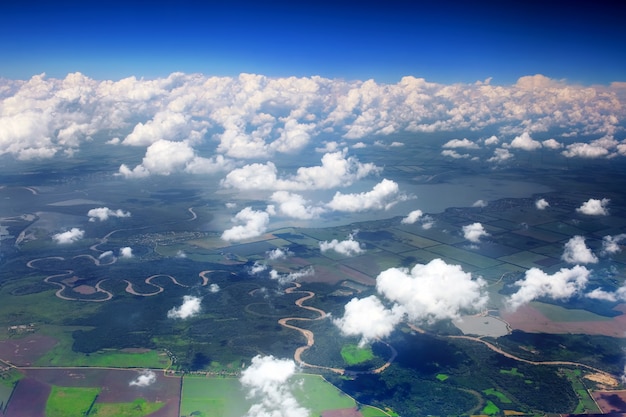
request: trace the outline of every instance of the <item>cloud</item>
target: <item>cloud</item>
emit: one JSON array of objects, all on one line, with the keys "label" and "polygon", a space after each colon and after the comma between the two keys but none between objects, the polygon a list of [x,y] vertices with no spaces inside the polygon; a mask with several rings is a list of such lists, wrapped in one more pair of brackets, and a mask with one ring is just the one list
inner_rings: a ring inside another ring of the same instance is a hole
[{"label": "cloud", "polygon": [[302,278],[315,275],[315,271],[312,265],[297,271],[284,274],[280,273],[274,269],[271,270],[269,275],[271,279],[276,280],[283,285],[297,280]]},{"label": "cloud", "polygon": [[563,147],[563,145],[554,139],[552,138],[551,138],[541,142],[543,146],[544,147],[555,150]]},{"label": "cloud", "polygon": [[380,273],[377,278],[376,286],[378,293],[401,308],[411,322],[433,322],[438,320],[459,318],[462,311],[479,311],[485,307],[489,297],[482,292],[487,283],[481,278],[473,279],[470,273],[465,273],[459,265],[448,264],[440,259],[435,259],[427,264],[417,264],[410,270],[403,268],[390,268]]},{"label": "cloud", "polygon": [[464,238],[469,241],[475,243],[479,243],[481,238],[485,236],[490,236],[485,230],[481,223],[475,221],[475,223],[468,225],[462,227]]},{"label": "cloud", "polygon": [[143,178],[153,175],[160,175],[167,176],[179,172],[185,172],[195,174],[209,174],[232,169],[234,163],[220,155],[210,158],[199,157],[191,145],[187,141],[178,142],[170,141],[161,139],[151,144],[147,149],[141,164],[132,169],[123,163],[119,169],[119,173],[127,178]]},{"label": "cloud", "polygon": [[354,240],[354,236],[350,234],[347,240],[339,241],[336,238],[329,242],[327,241],[319,242],[319,246],[322,253],[327,251],[332,250],[340,254],[348,257],[358,255],[363,253],[366,251],[361,247],[360,243]]},{"label": "cloud", "polygon": [[388,309],[384,306],[378,297],[372,295],[363,299],[354,298],[344,306],[344,314],[341,318],[332,320],[333,322],[345,336],[361,336],[361,344],[368,343],[378,338],[383,338],[389,336],[397,324],[403,320],[403,313],[400,308]]},{"label": "cloud", "polygon": [[360,179],[372,174],[380,173],[380,168],[371,163],[360,163],[356,157],[347,157],[347,149],[326,154],[322,157],[320,166],[304,167],[298,168],[295,175],[279,178],[277,169],[273,161],[265,164],[254,163],[231,171],[221,182],[222,186],[242,190],[278,190],[287,191],[328,189],[348,186]]},{"label": "cloud", "polygon": [[121,209],[115,210],[110,209],[107,207],[101,207],[99,208],[90,209],[87,214],[90,222],[95,222],[97,218],[100,221],[105,221],[112,217],[117,217],[119,218],[128,217],[132,216],[130,212],[125,212]]},{"label": "cloud", "polygon": [[479,146],[475,143],[471,141],[466,138],[462,139],[453,139],[447,142],[441,147],[446,148],[456,148],[475,149],[479,149]]},{"label": "cloud", "polygon": [[[417,264],[410,270],[403,268],[390,268],[380,273],[376,280],[376,288],[379,296],[374,295],[361,299],[354,298],[346,305],[343,317],[332,321],[345,335],[361,336],[361,343],[367,343],[374,339],[388,336],[397,324],[406,318],[413,323],[425,322],[432,323],[441,320],[458,318],[464,312],[480,311],[487,305],[488,297],[484,290],[486,283],[482,278],[473,279],[470,273],[464,272],[460,266],[447,264],[442,259],[436,259],[426,264]],[[391,306],[386,308],[381,298]]]},{"label": "cloud", "polygon": [[496,164],[502,163],[508,160],[513,158],[513,154],[512,154],[506,149],[502,148],[498,148],[494,150],[494,155],[490,158],[486,160],[489,162],[498,163]]},{"label": "cloud", "polygon": [[251,275],[256,275],[268,269],[268,265],[255,261],[253,265],[248,269],[248,273]]},{"label": "cloud", "polygon": [[493,135],[492,136],[484,140],[484,144],[489,146],[493,145],[497,145],[499,142],[499,140],[497,136]]},{"label": "cloud", "polygon": [[214,283],[213,283],[209,285],[209,292],[212,293],[216,293],[220,291],[220,288],[218,284]]},{"label": "cloud", "polygon": [[129,382],[129,386],[146,387],[151,385],[155,383],[157,379],[157,376],[155,372],[150,370],[143,370],[135,379]]},{"label": "cloud", "polygon": [[119,256],[122,258],[127,258],[125,259],[131,258],[134,256],[131,247],[122,247],[121,249],[120,247]]},{"label": "cloud", "polygon": [[296,365],[292,360],[275,358],[271,356],[262,356],[258,355],[252,358],[251,365],[241,372],[240,382],[247,391],[247,397],[255,401],[244,417],[308,417],[310,412],[299,404],[293,393],[293,378],[297,369]]},{"label": "cloud", "polygon": [[605,207],[609,204],[610,200],[606,198],[600,200],[592,198],[585,202],[578,208],[575,210],[579,213],[596,216],[604,215],[605,216],[609,214],[608,209]]},{"label": "cloud", "polygon": [[542,146],[541,142],[532,139],[527,131],[521,134],[523,135],[515,137],[511,143],[510,142],[510,147],[513,148],[520,149],[528,151],[532,151],[541,148]]},{"label": "cloud", "polygon": [[456,159],[462,159],[469,158],[472,156],[468,154],[460,154],[454,150],[446,149],[441,152],[442,157],[443,156],[447,156]]},{"label": "cloud", "polygon": [[551,205],[544,199],[542,198],[535,201],[535,207],[539,210],[543,210],[549,207]]},{"label": "cloud", "polygon": [[51,237],[59,244],[70,244],[82,239],[84,236],[85,231],[78,228],[73,228],[68,231],[55,234]]},{"label": "cloud", "polygon": [[293,255],[293,252],[289,251],[288,249],[284,250],[281,248],[277,248],[266,253],[269,260],[281,260]]},{"label": "cloud", "polygon": [[183,301],[182,305],[178,307],[174,307],[167,312],[167,317],[174,319],[185,319],[196,316],[200,313],[201,308],[201,304],[202,298],[194,296],[186,295],[183,297]]},{"label": "cloud", "polygon": [[587,284],[590,271],[583,266],[577,265],[569,269],[563,268],[552,275],[550,275],[537,268],[532,268],[526,271],[524,279],[516,281],[514,285],[520,288],[515,293],[508,298],[506,302],[507,308],[514,311],[522,305],[541,297],[546,297],[558,300],[568,299],[573,296],[580,293],[584,289]]},{"label": "cloud", "polygon": [[481,199],[480,199],[476,201],[472,204],[472,207],[483,208],[488,206],[488,202]]},{"label": "cloud", "polygon": [[564,246],[564,252],[562,255],[561,259],[568,263],[575,264],[597,263],[598,259],[589,248],[585,245],[585,237],[576,235],[572,237]]},{"label": "cloud", "polygon": [[239,241],[260,236],[266,231],[269,220],[269,212],[254,210],[250,207],[246,207],[235,215],[235,216],[231,221],[235,223],[240,223],[224,231],[221,236],[222,239],[228,241]]},{"label": "cloud", "polygon": [[626,239],[626,234],[621,234],[613,236],[609,235],[603,237],[602,244],[602,254],[613,254],[617,253],[621,251],[620,242]]},{"label": "cloud", "polygon": [[387,210],[399,202],[408,200],[409,197],[399,192],[399,187],[397,183],[391,180],[385,179],[375,185],[371,191],[359,193],[348,194],[344,194],[340,192],[336,192],[332,200],[325,206],[333,210],[345,212],[358,212],[372,210]]},{"label": "cloud", "polygon": [[[160,141],[188,144],[194,151],[171,156],[168,168],[189,172],[188,162],[200,157],[199,149],[206,149],[205,137],[211,132],[216,145],[207,159],[219,166],[216,154],[228,159],[268,158],[276,154],[302,152],[319,134],[340,135],[362,146],[373,144],[372,137],[405,132],[444,132],[488,129],[532,134],[556,128],[575,134],[605,136],[616,131],[623,122],[622,89],[619,83],[601,87],[573,85],[538,74],[520,78],[515,85],[492,85],[488,83],[442,85],[407,75],[395,84],[378,84],[374,81],[350,81],[312,77],[271,78],[253,74],[242,74],[236,77],[223,77],[176,73],[164,78],[150,79],[93,80],[77,72],[60,79],[49,79],[43,73],[26,80],[2,80],[2,104],[0,108],[0,154],[7,154],[21,160],[71,156],[86,141],[100,141],[116,146],[150,147]],[[595,157],[616,155],[617,145],[606,142],[570,144],[564,151],[565,156]],[[164,176],[168,169],[148,168],[150,156],[145,165],[120,167],[120,173],[130,176],[157,174]],[[489,137],[484,144],[492,145],[497,142]],[[109,132],[114,132],[116,140],[111,140]]]},{"label": "cloud", "polygon": [[278,211],[281,215],[292,218],[305,220],[319,218],[319,216],[327,211],[322,207],[314,206],[308,201],[304,199],[301,195],[284,191],[275,191],[270,198],[270,200],[278,205]]},{"label": "cloud", "polygon": [[422,217],[423,213],[422,211],[418,209],[419,210],[414,210],[409,213],[406,217],[404,217],[401,221],[402,224],[413,224],[419,220]]}]

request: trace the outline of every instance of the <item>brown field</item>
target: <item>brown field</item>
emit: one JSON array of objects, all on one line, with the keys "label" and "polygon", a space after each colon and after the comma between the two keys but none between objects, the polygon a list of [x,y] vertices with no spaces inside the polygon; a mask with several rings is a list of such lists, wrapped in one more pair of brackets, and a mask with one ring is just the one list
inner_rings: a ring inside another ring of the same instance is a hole
[{"label": "brown field", "polygon": [[0,340],[0,359],[7,361],[18,366],[29,366],[50,350],[57,344],[57,340],[51,337],[37,334],[32,334],[19,339]]},{"label": "brown field", "polygon": [[[531,333],[549,333],[560,334],[567,333],[597,335],[602,335],[621,338],[626,335],[626,313],[615,317],[611,320],[599,321],[571,322],[556,322],[551,320],[536,309],[528,305],[524,305],[513,313],[502,310],[501,317],[510,325],[512,329],[516,329]],[[626,305],[622,304],[614,309],[623,313],[626,312]]]},{"label": "brown field", "polygon": [[626,413],[626,393],[625,389],[620,391],[597,391],[592,393],[593,397],[603,413]]},{"label": "brown field", "polygon": [[19,381],[6,410],[5,417],[45,417],[45,410],[46,402],[50,392],[51,388],[48,384],[37,380],[33,378],[25,378]]},{"label": "brown field", "polygon": [[323,412],[321,416],[324,417],[362,417],[362,413],[355,408],[347,408],[345,409],[340,409],[327,411]]},{"label": "brown field", "polygon": [[[30,381],[37,386],[47,387],[46,395],[41,398],[31,397],[31,402],[37,403],[44,408],[47,397],[51,385],[55,385],[67,387],[96,387],[101,389],[96,403],[110,403],[131,402],[138,398],[143,398],[151,402],[161,402],[166,404],[158,412],[151,414],[151,417],[168,417],[178,415],[180,400],[181,377],[165,377],[162,372],[155,371],[156,381],[149,386],[141,387],[128,385],[140,374],[137,370],[115,369],[71,368],[73,369],[28,369],[23,371],[27,377],[24,381]],[[8,407],[13,408],[18,392],[17,390]],[[32,414],[19,414],[22,417],[27,417]],[[17,417],[18,414],[14,414],[6,417]],[[38,413],[31,416],[40,416]]]}]

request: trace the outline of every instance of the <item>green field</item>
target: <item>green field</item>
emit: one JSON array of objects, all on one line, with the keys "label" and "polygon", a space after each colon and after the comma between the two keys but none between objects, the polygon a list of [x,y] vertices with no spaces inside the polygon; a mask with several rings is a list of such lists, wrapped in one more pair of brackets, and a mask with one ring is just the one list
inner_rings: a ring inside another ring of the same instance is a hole
[{"label": "green field", "polygon": [[362,363],[370,360],[374,358],[371,346],[361,347],[357,345],[353,344],[349,344],[342,347],[341,351],[341,355],[345,362],[349,365],[354,365]]},{"label": "green field", "polygon": [[502,403],[504,403],[509,404],[513,402],[503,393],[492,388],[490,388],[483,391],[487,396],[488,395],[495,396]]},{"label": "green field", "polygon": [[500,410],[492,401],[488,400],[487,401],[487,405],[483,408],[482,413],[483,414],[490,415],[494,415],[500,412]]},{"label": "green field", "polygon": [[581,380],[581,371],[577,369],[575,370],[564,370],[564,372],[571,384],[579,399],[579,403],[574,411],[575,414],[592,414],[601,413],[596,403]]},{"label": "green field", "polygon": [[158,410],[163,407],[164,403],[155,403],[147,402],[144,398],[140,398],[130,403],[99,403],[95,404],[89,414],[89,416],[98,417],[141,417],[146,416]]},{"label": "green field", "polygon": [[53,386],[47,401],[45,411],[46,417],[57,417],[80,416],[87,415],[95,401],[100,390],[98,388],[66,387]]},{"label": "green field", "polygon": [[447,380],[449,377],[449,376],[445,374],[440,373],[436,375],[436,379],[442,382]]},{"label": "green field", "polygon": [[[254,399],[246,399],[246,393],[237,378],[231,378],[184,377],[180,413],[181,417],[199,416],[224,417],[239,417],[245,414],[254,403]],[[317,416],[328,410],[356,407],[355,400],[343,393],[319,375],[305,374],[299,374],[293,377],[294,385],[292,392],[299,404],[310,411],[310,416]],[[370,412],[370,417],[383,416],[387,414],[381,414],[374,407]]]}]

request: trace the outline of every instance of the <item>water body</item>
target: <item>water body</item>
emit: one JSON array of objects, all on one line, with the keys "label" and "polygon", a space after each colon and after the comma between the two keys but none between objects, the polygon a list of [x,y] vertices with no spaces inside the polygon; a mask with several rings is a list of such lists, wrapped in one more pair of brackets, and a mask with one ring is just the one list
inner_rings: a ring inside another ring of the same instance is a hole
[{"label": "water body", "polygon": [[462,331],[464,335],[497,337],[504,336],[510,333],[510,330],[508,324],[502,320],[491,316],[464,316],[459,320],[454,321],[454,325]]}]

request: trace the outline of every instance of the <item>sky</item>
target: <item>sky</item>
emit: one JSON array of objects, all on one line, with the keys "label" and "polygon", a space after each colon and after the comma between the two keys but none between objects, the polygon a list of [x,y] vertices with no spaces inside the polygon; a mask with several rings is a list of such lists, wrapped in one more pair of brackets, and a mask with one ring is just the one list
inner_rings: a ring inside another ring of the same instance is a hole
[{"label": "sky", "polygon": [[472,82],[489,78],[498,84],[514,83],[519,77],[540,73],[551,78],[588,85],[624,81],[626,35],[622,29],[620,7],[606,1],[585,2],[495,1],[400,2],[395,0],[372,3],[349,3],[344,1],[260,2],[247,1],[225,2],[183,0],[175,2],[68,1],[49,1],[4,2],[0,10],[0,77],[23,80],[42,73],[58,78],[77,71],[95,79],[121,79],[132,75],[147,78],[164,77],[174,72],[235,76],[243,72],[277,77],[318,75],[322,77],[395,83],[408,74],[435,82]]}]

